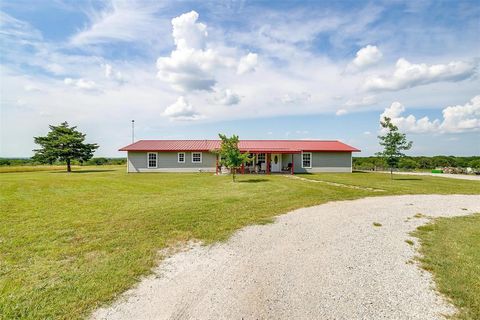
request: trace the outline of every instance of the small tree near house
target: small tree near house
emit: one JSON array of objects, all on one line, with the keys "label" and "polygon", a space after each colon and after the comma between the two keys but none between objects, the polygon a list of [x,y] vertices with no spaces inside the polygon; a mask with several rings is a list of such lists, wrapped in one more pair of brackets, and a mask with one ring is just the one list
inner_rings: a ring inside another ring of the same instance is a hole
[{"label": "small tree near house", "polygon": [[239,137],[233,134],[230,138],[223,134],[219,134],[221,141],[221,145],[220,149],[217,153],[220,158],[220,164],[224,166],[229,169],[232,175],[233,183],[235,180],[236,170],[245,162],[251,161],[248,151],[247,153],[241,153],[238,147]]},{"label": "small tree near house", "polygon": [[407,141],[406,135],[400,132],[397,126],[392,123],[390,118],[385,117],[380,121],[381,127],[388,131],[383,135],[378,136],[380,145],[385,149],[381,152],[376,153],[376,155],[382,157],[390,168],[391,178],[393,180],[393,168],[397,168],[400,159],[405,156],[402,152],[411,149],[413,142],[411,141]]},{"label": "small tree near house", "polygon": [[56,161],[61,161],[66,163],[68,172],[71,172],[71,164],[72,160],[77,160],[83,162],[87,161],[92,158],[94,151],[98,148],[98,144],[90,144],[84,143],[85,137],[86,135],[76,130],[76,126],[70,127],[66,121],[57,126],[50,125],[50,132],[45,137],[34,137],[34,142],[42,147],[34,150],[35,154],[33,159],[41,163],[52,163]]}]

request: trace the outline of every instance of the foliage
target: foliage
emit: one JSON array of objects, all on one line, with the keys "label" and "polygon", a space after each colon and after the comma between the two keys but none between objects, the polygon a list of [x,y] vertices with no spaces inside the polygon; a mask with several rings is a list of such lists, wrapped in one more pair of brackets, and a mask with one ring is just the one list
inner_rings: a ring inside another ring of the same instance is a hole
[{"label": "foliage", "polygon": [[[425,157],[427,156],[406,156],[402,158],[398,165],[399,169],[414,170],[427,170],[446,167],[469,168],[480,169],[480,156],[463,157],[455,156],[446,156],[440,155],[442,156]],[[354,169],[363,170],[384,170],[387,166],[382,157],[371,156],[369,157],[353,157],[353,165]]]},{"label": "foliage", "polygon": [[67,171],[71,172],[71,164],[72,160],[77,160],[81,162],[85,162],[92,158],[94,151],[98,148],[98,144],[90,144],[84,143],[85,137],[86,135],[76,130],[76,126],[70,127],[66,121],[57,126],[50,125],[50,132],[45,137],[34,137],[34,142],[43,148],[33,150],[35,153],[33,159],[41,163],[52,164],[56,161],[66,162],[67,166]]},{"label": "foliage", "polygon": [[2,208],[0,217],[0,319],[86,319],[92,310],[110,301],[136,283],[141,276],[149,273],[159,260],[158,251],[168,246],[193,239],[210,243],[228,238],[233,232],[247,225],[269,222],[274,216],[299,208],[339,200],[346,200],[378,195],[433,193],[442,194],[461,193],[480,194],[480,182],[430,177],[401,180],[403,176],[397,176],[398,183],[391,184],[387,175],[372,173],[310,174],[305,177],[385,189],[387,192],[377,192],[302,181],[274,175],[264,176],[260,179],[243,176],[233,185],[229,177],[195,173],[173,174],[127,174],[124,167],[101,168],[80,168],[70,174],[62,172],[33,172],[0,174],[0,195]]},{"label": "foliage", "polygon": [[469,162],[469,166],[473,168],[480,169],[480,159],[477,159]]},{"label": "foliage", "polygon": [[[122,165],[126,164],[126,158],[111,158],[107,157],[95,158],[95,157],[85,162],[81,162],[77,160],[72,160],[71,163],[73,165]],[[0,158],[0,167],[11,166],[11,167],[20,166],[31,166],[42,165],[33,158]],[[63,164],[59,161],[55,161],[52,165],[60,165]]]},{"label": "foliage", "polygon": [[414,160],[407,158],[403,157],[405,158],[401,158],[399,162],[398,167],[406,169],[415,169],[417,165],[417,164]]},{"label": "foliage", "polygon": [[221,146],[219,151],[217,152],[220,157],[220,164],[231,170],[232,178],[235,183],[236,170],[244,163],[252,160],[249,155],[249,152],[241,153],[238,147],[239,139],[238,135],[232,135],[230,138],[223,134],[219,134],[221,141]]},{"label": "foliage", "polygon": [[384,117],[383,121],[380,122],[382,128],[387,129],[387,134],[378,136],[380,145],[385,149],[381,152],[378,152],[377,155],[383,158],[387,164],[390,168],[391,174],[392,179],[393,177],[393,168],[398,166],[399,159],[405,156],[401,151],[409,150],[412,146],[412,141],[407,141],[405,134],[399,132],[398,127],[394,125],[389,117]]},{"label": "foliage", "polygon": [[98,165],[106,165],[108,163],[108,159],[103,157],[98,157],[100,158],[93,158],[86,162],[89,164]]},{"label": "foliage", "polygon": [[471,216],[448,218],[438,218],[432,223],[418,228],[413,234],[421,239],[420,253],[422,254],[421,262],[423,267],[433,273],[439,291],[448,296],[459,311],[453,318],[458,319],[480,319],[480,249],[480,237],[479,233],[480,227],[480,213]]}]

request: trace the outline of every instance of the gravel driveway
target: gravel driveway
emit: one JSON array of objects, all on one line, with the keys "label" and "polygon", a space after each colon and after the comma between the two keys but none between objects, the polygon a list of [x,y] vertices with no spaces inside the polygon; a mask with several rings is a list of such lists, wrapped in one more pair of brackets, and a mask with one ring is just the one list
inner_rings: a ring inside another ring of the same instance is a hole
[{"label": "gravel driveway", "polygon": [[[236,233],[227,243],[204,247],[193,244],[189,250],[178,253],[163,261],[152,276],[146,278],[120,298],[113,306],[97,310],[92,317],[96,319],[439,319],[455,310],[445,300],[436,294],[430,274],[420,269],[412,260],[415,255],[415,248],[406,243],[405,239],[412,239],[408,233],[420,225],[426,223],[428,219],[412,217],[418,213],[431,216],[452,216],[480,212],[480,196],[452,195],[407,195],[409,196],[376,197],[350,201],[333,202],[318,206],[300,209],[279,217],[274,224],[248,227]],[[374,222],[382,223],[380,227],[373,226]]]}]

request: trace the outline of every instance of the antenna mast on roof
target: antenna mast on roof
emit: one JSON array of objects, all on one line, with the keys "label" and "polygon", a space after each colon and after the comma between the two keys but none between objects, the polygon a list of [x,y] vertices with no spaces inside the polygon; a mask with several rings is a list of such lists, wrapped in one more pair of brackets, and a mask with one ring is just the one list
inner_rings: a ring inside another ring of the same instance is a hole
[{"label": "antenna mast on roof", "polygon": [[135,120],[131,120],[132,126],[132,143],[134,143],[134,126]]}]

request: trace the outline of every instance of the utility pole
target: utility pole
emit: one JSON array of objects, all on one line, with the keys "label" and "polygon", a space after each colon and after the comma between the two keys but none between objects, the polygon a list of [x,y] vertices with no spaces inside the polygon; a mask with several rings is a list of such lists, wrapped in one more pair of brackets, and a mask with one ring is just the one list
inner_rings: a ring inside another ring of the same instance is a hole
[{"label": "utility pole", "polygon": [[134,143],[134,126],[135,120],[131,120],[132,126],[132,143]]}]

